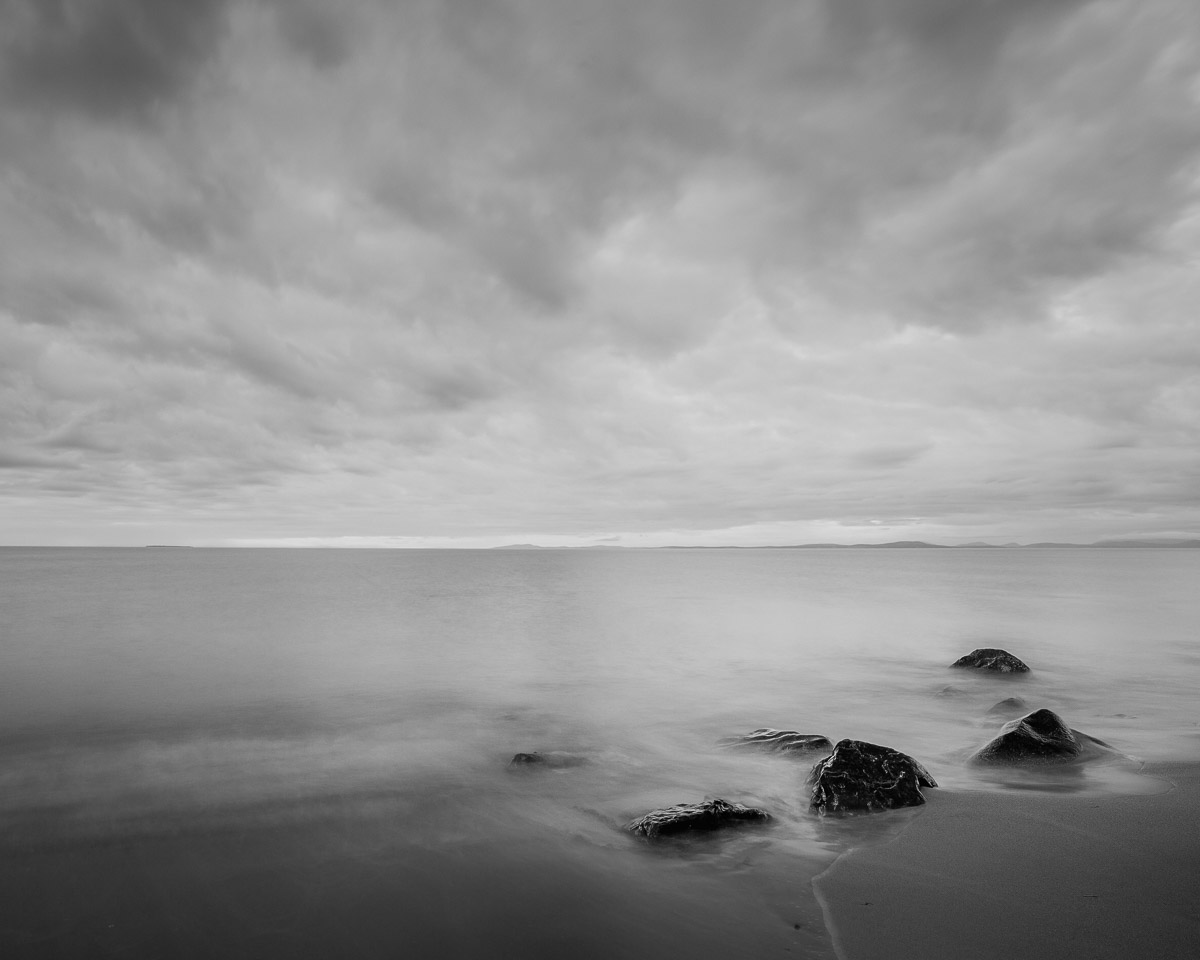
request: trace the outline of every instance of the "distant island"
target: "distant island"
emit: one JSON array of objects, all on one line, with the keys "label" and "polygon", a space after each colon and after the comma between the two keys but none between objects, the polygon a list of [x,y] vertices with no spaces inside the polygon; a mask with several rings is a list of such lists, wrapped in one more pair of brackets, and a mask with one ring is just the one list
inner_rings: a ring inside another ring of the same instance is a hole
[{"label": "distant island", "polygon": [[650,548],[624,547],[620,545],[606,544],[575,546],[545,546],[527,543],[498,546],[489,548],[499,550],[586,550],[609,549],[664,549],[671,550],[774,549],[785,550],[808,549],[959,549],[1064,548],[1085,549],[1108,548],[1192,548],[1200,548],[1200,539],[1112,539],[1083,544],[1067,542],[1037,542],[1026,544],[1014,542],[999,544],[980,541],[954,545],[939,544],[912,540],[877,543],[857,543],[853,544],[823,543],[742,546],[730,545],[669,545]]},{"label": "distant island", "polygon": [[669,546],[660,549],[959,549],[1062,548],[1090,549],[1099,548],[1200,548],[1200,539],[1131,539],[1127,540],[1106,540],[1085,544],[1065,542],[1038,542],[1027,544],[1016,543],[994,544],[981,541],[955,545],[936,544],[923,541],[896,541],[876,544],[866,543],[847,544],[823,543],[752,547]]}]

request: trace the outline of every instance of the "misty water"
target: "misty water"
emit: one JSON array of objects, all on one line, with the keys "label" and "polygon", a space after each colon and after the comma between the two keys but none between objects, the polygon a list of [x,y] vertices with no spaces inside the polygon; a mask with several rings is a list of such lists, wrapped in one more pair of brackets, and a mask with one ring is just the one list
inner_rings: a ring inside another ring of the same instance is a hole
[{"label": "misty water", "polygon": [[[920,810],[833,821],[807,811],[807,761],[722,750],[716,740],[764,726],[884,743],[921,759],[945,790],[1153,792],[1163,785],[1137,773],[1141,761],[1200,757],[1194,692],[1200,679],[1200,551],[1092,549],[339,551],[0,549],[0,903],[0,954],[33,957],[701,957],[833,955],[809,882],[845,848],[891,836]],[[1122,757],[1040,776],[980,775],[962,761],[1000,726],[987,708],[1010,695],[1059,711],[1071,726],[1109,742]],[[762,805],[777,817],[771,826],[654,847],[631,838],[620,825],[652,808],[709,796]],[[961,654],[989,645],[1007,648],[1034,668],[1029,676],[987,677],[947,668]],[[591,762],[566,769],[510,769],[516,751],[572,751]]]}]

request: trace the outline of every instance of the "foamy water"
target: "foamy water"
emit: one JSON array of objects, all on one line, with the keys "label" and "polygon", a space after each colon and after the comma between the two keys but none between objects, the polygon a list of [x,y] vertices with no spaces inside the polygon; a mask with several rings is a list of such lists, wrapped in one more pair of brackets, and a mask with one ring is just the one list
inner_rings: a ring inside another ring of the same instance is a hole
[{"label": "foamy water", "polygon": [[[807,881],[842,848],[899,828],[909,812],[831,824],[807,812],[806,762],[720,750],[716,739],[767,725],[883,743],[914,755],[949,789],[1152,790],[1136,773],[1138,760],[1196,758],[1200,739],[1193,703],[1200,662],[1195,640],[1200,552],[1160,550],[362,551],[36,550],[0,549],[0,853],[23,871],[28,919],[0,930],[0,944],[31,956],[120,955],[138,944],[178,955],[247,951],[252,956],[318,956],[358,930],[359,955],[500,956],[702,956],[762,954],[831,955]],[[986,709],[1009,695],[1049,708],[1130,758],[1041,778],[975,773],[961,761],[999,727]],[[768,807],[778,818],[773,827],[654,850],[630,840],[619,825],[653,807],[714,795]],[[977,646],[1004,646],[1032,666],[1029,677],[982,677],[946,667]],[[510,770],[507,759],[529,749],[576,751],[591,762],[564,770]],[[127,892],[107,902],[87,882],[89,863],[98,875],[123,875]],[[150,872],[162,894],[138,892]]]}]

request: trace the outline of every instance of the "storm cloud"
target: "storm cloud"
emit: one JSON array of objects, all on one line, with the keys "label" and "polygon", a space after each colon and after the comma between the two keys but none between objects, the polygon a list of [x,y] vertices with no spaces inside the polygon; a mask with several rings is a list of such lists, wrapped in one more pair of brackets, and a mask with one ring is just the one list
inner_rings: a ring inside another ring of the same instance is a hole
[{"label": "storm cloud", "polygon": [[749,1],[418,0],[284,3],[280,0],[0,0],[0,465],[0,510],[9,542],[596,542],[780,542],[853,538],[1040,539],[1196,533],[1200,520],[1200,331],[1195,320],[1200,12],[1184,0],[1013,2],[926,0]]}]

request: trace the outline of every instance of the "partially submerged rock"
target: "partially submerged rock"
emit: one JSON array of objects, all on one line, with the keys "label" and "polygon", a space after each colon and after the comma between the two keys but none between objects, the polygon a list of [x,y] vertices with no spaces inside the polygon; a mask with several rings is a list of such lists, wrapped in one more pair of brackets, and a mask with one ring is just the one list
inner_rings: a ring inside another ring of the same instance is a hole
[{"label": "partially submerged rock", "polygon": [[722,746],[757,749],[769,752],[778,752],[810,754],[814,751],[828,751],[832,749],[832,742],[822,735],[802,734],[795,731],[767,728],[759,728],[744,736],[725,738],[718,742]]},{"label": "partially submerged rock", "polygon": [[591,762],[587,756],[556,751],[544,752],[516,753],[509,763],[509,767],[530,767],[539,766],[549,768],[561,768],[579,766]]},{"label": "partially submerged rock", "polygon": [[653,811],[627,824],[626,829],[637,835],[652,839],[680,833],[710,831],[745,823],[762,823],[772,820],[771,814],[764,810],[714,798],[694,804],[680,804]]},{"label": "partially submerged rock", "polygon": [[969,762],[977,764],[1009,764],[1065,762],[1091,758],[1113,750],[1103,741],[1069,728],[1062,718],[1050,710],[1043,708],[1007,723],[1001,729],[1000,734],[970,757]]},{"label": "partially submerged rock", "polygon": [[1018,658],[1004,650],[995,648],[978,648],[954,662],[951,666],[957,668],[972,668],[990,672],[1009,673],[1025,673],[1030,671],[1029,667]]},{"label": "partially submerged rock", "polygon": [[920,787],[936,787],[937,783],[919,761],[891,748],[862,741],[843,739],[834,746],[832,754],[815,765],[810,776],[813,785],[811,807],[821,814],[880,811],[900,807],[919,805],[926,802]]},{"label": "partially submerged rock", "polygon": [[1026,701],[1018,697],[1011,697],[1000,701],[995,704],[987,711],[987,715],[992,716],[1012,716],[1021,713],[1027,709],[1027,705]]}]

